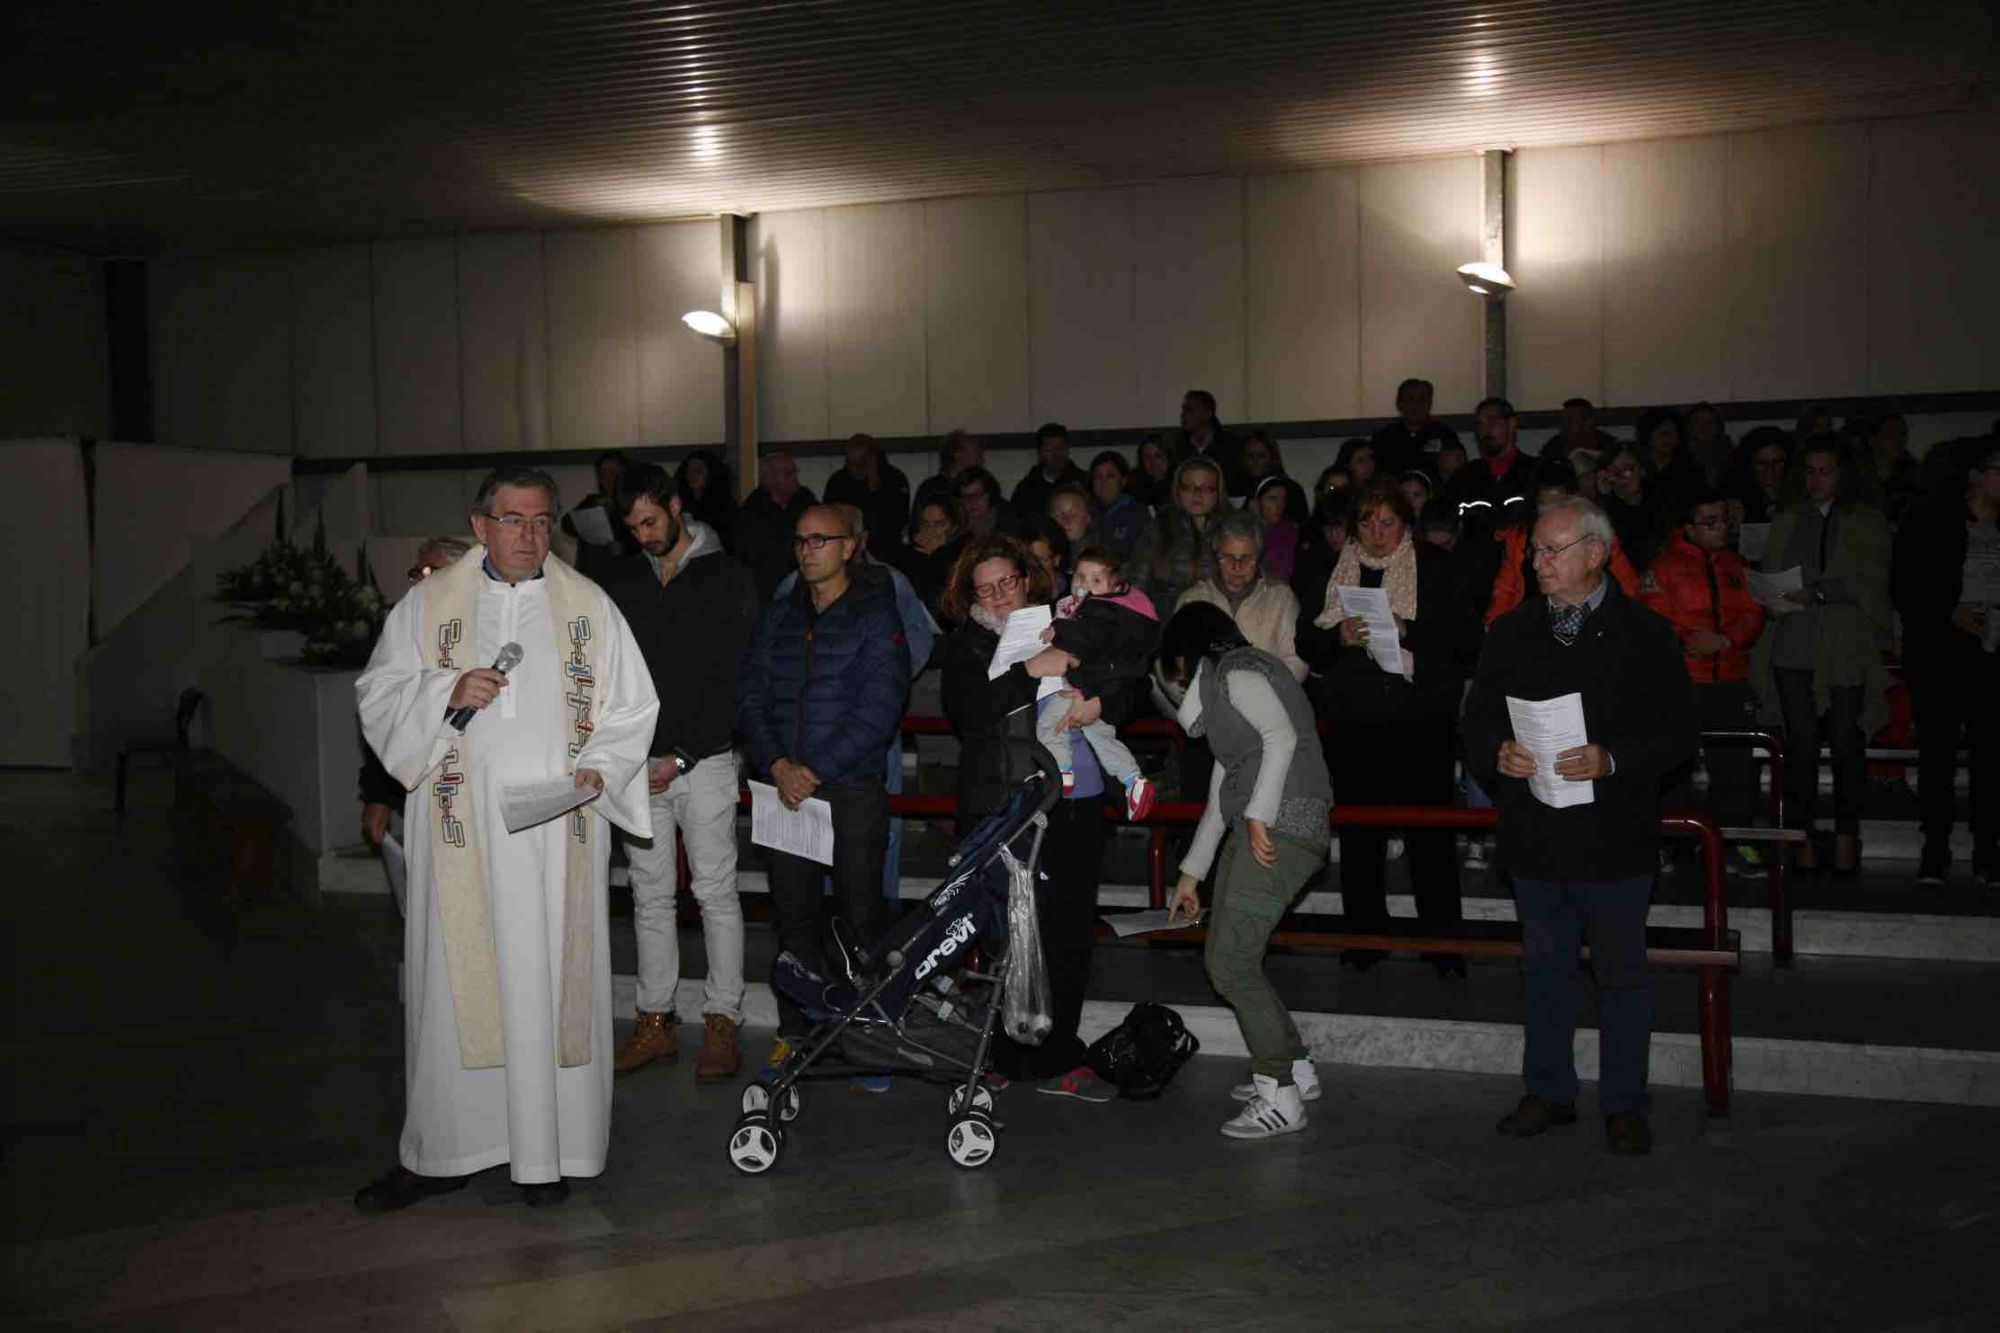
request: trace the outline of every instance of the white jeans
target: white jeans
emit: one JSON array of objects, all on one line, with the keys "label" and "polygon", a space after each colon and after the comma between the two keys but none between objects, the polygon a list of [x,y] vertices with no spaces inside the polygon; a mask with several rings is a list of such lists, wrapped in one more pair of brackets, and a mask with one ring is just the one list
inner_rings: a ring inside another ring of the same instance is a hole
[{"label": "white jeans", "polygon": [[633,896],[638,958],[637,1008],[642,1012],[673,1013],[680,966],[675,900],[677,884],[676,831],[685,841],[692,877],[692,891],[700,909],[708,966],[702,1014],[721,1014],[740,1024],[744,992],[744,923],[736,884],[738,779],[734,753],[727,752],[702,759],[691,771],[676,778],[667,791],[650,796],[654,836],[650,841],[626,841]]}]

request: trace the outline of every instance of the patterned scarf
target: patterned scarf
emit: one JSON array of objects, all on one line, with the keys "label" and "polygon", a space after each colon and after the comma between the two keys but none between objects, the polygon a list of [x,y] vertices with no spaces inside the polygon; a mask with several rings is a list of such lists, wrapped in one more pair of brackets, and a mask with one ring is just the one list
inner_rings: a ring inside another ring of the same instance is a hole
[{"label": "patterned scarf", "polygon": [[1313,622],[1320,628],[1333,628],[1343,617],[1336,587],[1361,587],[1361,568],[1382,571],[1382,586],[1387,592],[1392,613],[1403,621],[1415,621],[1418,613],[1418,576],[1416,551],[1412,535],[1407,530],[1398,545],[1387,556],[1377,558],[1367,555],[1358,540],[1350,540],[1344,545],[1328,586],[1325,611]]}]

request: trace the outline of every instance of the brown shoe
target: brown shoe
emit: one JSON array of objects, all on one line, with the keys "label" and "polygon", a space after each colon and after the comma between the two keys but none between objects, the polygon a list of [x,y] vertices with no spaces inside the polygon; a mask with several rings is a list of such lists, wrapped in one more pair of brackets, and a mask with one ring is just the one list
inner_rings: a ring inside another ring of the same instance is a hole
[{"label": "brown shoe", "polygon": [[1644,1113],[1634,1111],[1610,1112],[1606,1117],[1607,1145],[1611,1152],[1623,1155],[1645,1155],[1651,1152],[1651,1136],[1647,1118]]},{"label": "brown shoe", "polygon": [[697,1080],[711,1080],[731,1077],[737,1073],[742,1062],[737,1025],[724,1015],[709,1014],[704,1016],[705,1029],[702,1047],[698,1059],[696,1074]]},{"label": "brown shoe", "polygon": [[1847,834],[1836,835],[1833,868],[1835,874],[1841,876],[1851,876],[1858,873],[1861,855],[1860,839],[1857,835]]},{"label": "brown shoe", "polygon": [[618,1047],[614,1057],[614,1071],[620,1074],[632,1072],[657,1060],[675,1060],[678,1054],[677,1028],[667,1021],[668,1015],[638,1011],[635,1016],[635,1026],[632,1035]]},{"label": "brown shoe", "polygon": [[1503,1137],[1526,1138],[1536,1136],[1555,1128],[1575,1124],[1577,1116],[1574,1105],[1558,1104],[1538,1095],[1531,1094],[1522,1097],[1516,1109],[1498,1121],[1497,1130]]}]

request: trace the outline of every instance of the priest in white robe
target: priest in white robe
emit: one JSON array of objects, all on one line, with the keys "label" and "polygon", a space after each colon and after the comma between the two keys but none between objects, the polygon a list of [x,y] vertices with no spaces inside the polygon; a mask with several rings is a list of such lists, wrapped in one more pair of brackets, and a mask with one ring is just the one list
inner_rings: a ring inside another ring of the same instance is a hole
[{"label": "priest in white robe", "polygon": [[[397,1168],[355,1195],[363,1211],[390,1211],[462,1186],[471,1174],[505,1163],[531,1206],[561,1202],[565,1177],[596,1177],[605,1167],[613,1095],[611,971],[607,935],[607,876],[612,823],[641,839],[651,835],[645,766],[658,704],[641,652],[608,595],[549,553],[558,496],[546,473],[503,467],[481,485],[471,523],[480,545],[415,588],[392,610],[357,691],[363,731],[385,766],[404,787],[409,892],[405,936],[406,1113]],[[586,803],[551,820],[509,831],[502,796],[512,786],[567,778]],[[508,645],[519,645],[519,661],[503,674],[492,667]],[[458,708],[474,709],[462,730],[447,717]]]}]

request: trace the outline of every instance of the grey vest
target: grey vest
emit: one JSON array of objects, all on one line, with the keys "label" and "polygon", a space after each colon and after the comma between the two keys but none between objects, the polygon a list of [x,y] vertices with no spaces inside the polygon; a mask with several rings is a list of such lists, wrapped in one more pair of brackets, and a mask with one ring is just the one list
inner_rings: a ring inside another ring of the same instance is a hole
[{"label": "grey vest", "polygon": [[1250,671],[1265,678],[1284,707],[1298,737],[1273,829],[1322,846],[1328,838],[1327,818],[1332,804],[1332,791],[1311,708],[1301,686],[1278,658],[1259,649],[1246,647],[1226,653],[1201,676],[1202,728],[1217,762],[1225,771],[1220,797],[1225,826],[1233,828],[1239,824],[1256,784],[1262,761],[1262,740],[1258,730],[1229,703],[1222,679],[1231,672]]}]

